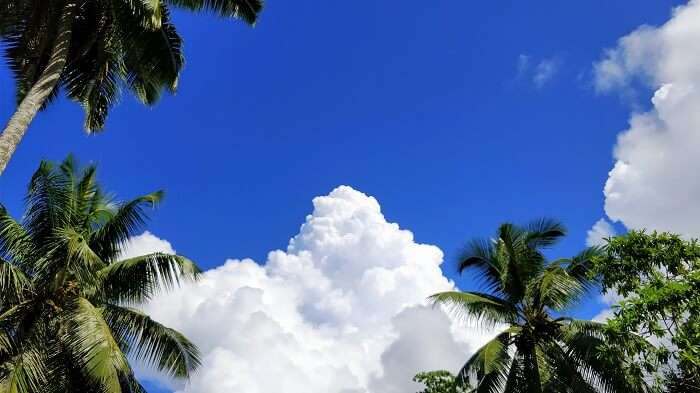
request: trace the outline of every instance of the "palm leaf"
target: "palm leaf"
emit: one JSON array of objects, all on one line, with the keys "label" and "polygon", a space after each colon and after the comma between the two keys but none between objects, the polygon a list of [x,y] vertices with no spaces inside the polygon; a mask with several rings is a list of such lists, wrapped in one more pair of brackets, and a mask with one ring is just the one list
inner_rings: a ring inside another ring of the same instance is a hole
[{"label": "palm leaf", "polygon": [[500,260],[496,258],[494,246],[493,242],[488,240],[475,239],[469,242],[459,259],[458,269],[461,274],[470,269],[473,269],[477,271],[481,280],[488,290],[495,292],[499,292],[503,290],[504,285],[503,278],[503,267]]},{"label": "palm leaf", "polygon": [[137,304],[142,303],[148,300],[161,289],[169,290],[185,281],[193,280],[197,278],[201,272],[193,262],[183,256],[161,253],[154,253],[113,263],[99,271],[102,282],[102,290],[104,298],[107,302]]},{"label": "palm leaf", "polygon": [[570,275],[567,270],[557,265],[550,265],[534,280],[527,287],[528,297],[534,300],[535,304],[548,307],[557,311],[561,311],[579,299],[583,295],[585,291],[578,280]]},{"label": "palm leaf", "polygon": [[106,393],[121,393],[120,376],[128,373],[129,369],[127,361],[118,344],[115,340],[108,325],[104,319],[102,313],[87,300],[83,298],[77,298],[71,303],[64,316],[67,327],[62,338],[63,343],[70,351],[74,360],[89,379],[103,387]]},{"label": "palm leaf", "polygon": [[567,231],[564,225],[560,222],[556,220],[548,218],[540,218],[526,225],[524,229],[526,233],[524,241],[528,246],[534,249],[545,247],[549,247],[555,244],[559,240],[566,235]]},{"label": "palm leaf", "polygon": [[473,391],[479,393],[495,393],[500,391],[507,378],[508,368],[510,361],[510,356],[508,352],[508,347],[510,344],[510,333],[505,332],[500,334],[480,348],[465,364],[460,371],[458,375],[459,380],[466,382],[473,378],[476,379],[477,383]]},{"label": "palm leaf", "polygon": [[136,309],[121,307],[113,305],[106,305],[101,309],[105,319],[117,338],[125,352],[135,359],[144,361],[146,364],[154,366],[160,371],[164,371],[171,376],[179,378],[188,378],[200,364],[199,352],[194,345],[178,332],[162,325]]},{"label": "palm leaf", "polygon": [[0,253],[6,257],[22,261],[35,251],[30,237],[24,227],[10,216],[4,206],[0,205]]},{"label": "palm leaf", "polygon": [[167,0],[168,4],[192,10],[211,10],[225,17],[235,17],[240,18],[250,24],[254,24],[262,8],[263,4],[262,0]]},{"label": "palm leaf", "polygon": [[30,278],[18,267],[5,260],[0,259],[0,291],[3,295],[2,301],[0,299],[0,304],[3,308],[10,304],[21,302],[29,291],[31,291],[32,285]]},{"label": "palm leaf", "polygon": [[147,217],[144,209],[148,206],[153,207],[163,199],[164,191],[158,191],[153,193],[137,198],[122,205],[107,220],[98,230],[93,233],[89,241],[90,247],[105,262],[112,261],[118,255],[126,241],[132,236],[136,235],[144,224]]},{"label": "palm leaf", "polygon": [[495,296],[477,292],[466,292],[450,291],[432,295],[428,299],[435,305],[441,305],[446,307],[450,313],[458,318],[473,319],[478,322],[483,323],[488,327],[492,327],[498,324],[515,323],[518,318],[518,311],[513,305]]},{"label": "palm leaf", "polygon": [[16,356],[9,362],[3,364],[3,369],[0,373],[0,393],[34,393],[43,391],[49,379],[50,371],[45,367],[46,363],[46,358],[44,354],[35,348],[28,349]]}]

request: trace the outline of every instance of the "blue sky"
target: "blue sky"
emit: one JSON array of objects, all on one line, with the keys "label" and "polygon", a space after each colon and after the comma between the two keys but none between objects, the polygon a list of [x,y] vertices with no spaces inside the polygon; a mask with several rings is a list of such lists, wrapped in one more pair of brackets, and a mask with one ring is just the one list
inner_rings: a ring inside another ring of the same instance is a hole
[{"label": "blue sky", "polygon": [[[260,262],[271,249],[284,248],[311,209],[311,199],[345,183],[378,199],[387,218],[414,232],[417,241],[440,246],[450,263],[465,240],[475,236],[488,236],[504,220],[520,222],[543,215],[565,221],[571,234],[555,252],[566,256],[584,247],[587,230],[604,214],[602,188],[613,165],[612,150],[618,133],[627,127],[630,107],[617,96],[596,94],[591,66],[621,37],[643,24],[659,25],[669,18],[671,6],[679,1],[607,1],[565,2],[552,0],[489,2],[440,1],[433,4],[415,1],[348,2],[303,0],[287,3],[270,1],[255,29],[206,15],[174,14],[184,40],[187,62],[177,95],[165,97],[156,108],[144,108],[127,95],[112,112],[104,134],[85,136],[80,107],[61,99],[38,117],[0,181],[0,200],[18,214],[26,182],[40,159],[61,159],[71,151],[83,162],[98,161],[105,185],[124,199],[164,187],[167,199],[153,217],[148,229],[208,269],[231,257],[251,257]],[[6,119],[14,107],[13,87],[5,67],[0,70],[0,116]],[[593,301],[576,312],[590,318],[601,308]],[[449,262],[444,272],[464,287],[470,281],[456,277]]]}]

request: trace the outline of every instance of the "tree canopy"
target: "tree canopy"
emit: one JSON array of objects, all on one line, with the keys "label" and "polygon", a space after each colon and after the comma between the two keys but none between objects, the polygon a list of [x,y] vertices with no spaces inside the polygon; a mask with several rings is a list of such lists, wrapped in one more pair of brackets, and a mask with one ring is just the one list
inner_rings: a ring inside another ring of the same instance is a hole
[{"label": "tree canopy", "polygon": [[614,358],[600,356],[605,340],[603,324],[566,317],[561,315],[593,287],[588,275],[592,259],[601,253],[600,247],[587,248],[574,257],[548,261],[543,250],[556,244],[566,233],[564,226],[555,220],[541,219],[523,226],[506,223],[501,225],[492,239],[470,241],[459,263],[459,271],[475,271],[486,291],[448,292],[435,294],[431,298],[434,303],[444,306],[456,316],[475,320],[483,326],[499,329],[500,333],[470,357],[456,378],[462,384],[474,382],[474,392],[506,393],[523,392],[577,392],[632,392],[636,390],[625,374],[618,371]]},{"label": "tree canopy", "polygon": [[138,308],[161,289],[172,288],[184,280],[195,279],[199,273],[197,266],[185,257],[160,253],[124,258],[125,241],[141,229],[146,219],[146,210],[162,200],[163,192],[156,192],[125,202],[116,201],[98,185],[94,165],[80,171],[70,157],[58,166],[43,161],[30,181],[26,198],[26,209],[21,221],[17,221],[0,205],[0,318],[0,392],[23,393],[48,392],[124,393],[145,391],[136,380],[128,359],[142,361],[173,377],[186,379],[200,364],[197,347],[180,333],[153,320]]},{"label": "tree canopy", "polygon": [[[617,345],[609,344],[608,352],[620,351],[626,355],[628,370],[641,378],[653,378],[656,391],[681,392],[700,392],[700,246],[696,240],[686,240],[675,234],[639,231],[631,231],[625,235],[610,239],[604,254],[594,258],[594,273],[599,277],[604,291],[616,293],[623,298],[614,308],[614,316],[607,321],[606,332]],[[629,340],[630,333],[634,338],[638,335],[650,341]]]}]

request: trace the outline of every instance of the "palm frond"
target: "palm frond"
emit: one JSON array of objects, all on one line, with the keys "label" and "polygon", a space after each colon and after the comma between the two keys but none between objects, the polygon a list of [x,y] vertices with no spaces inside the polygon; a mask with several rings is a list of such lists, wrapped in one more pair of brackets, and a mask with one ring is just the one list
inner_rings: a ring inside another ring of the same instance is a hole
[{"label": "palm frond", "polygon": [[127,354],[135,359],[140,360],[171,376],[179,378],[188,378],[200,364],[200,356],[196,347],[180,333],[153,320],[138,310],[114,305],[107,304],[101,309],[105,319],[117,338],[118,342],[122,343],[122,347]]},{"label": "palm frond", "polygon": [[[49,162],[43,160],[39,167],[32,177],[25,201],[27,207],[23,221],[23,226],[33,239],[45,239],[49,238],[54,229],[68,224],[67,220],[70,216],[71,189],[69,180]],[[47,246],[37,244],[38,251],[45,250]]]},{"label": "palm frond", "polygon": [[580,365],[573,359],[554,341],[543,343],[544,347],[543,354],[546,358],[550,377],[545,381],[543,381],[543,392],[548,393],[570,392],[583,393],[599,393],[598,389],[594,386],[592,381],[587,381],[582,375]]},{"label": "palm frond", "polygon": [[463,273],[469,269],[473,269],[477,271],[482,282],[488,290],[495,292],[500,292],[503,288],[504,284],[502,280],[503,268],[500,261],[496,257],[493,242],[488,240],[474,239],[468,243],[466,248],[462,253],[459,259],[458,268],[459,272]]},{"label": "palm frond", "polygon": [[3,297],[0,301],[3,309],[9,304],[21,302],[31,289],[32,285],[30,278],[18,267],[5,260],[0,259],[0,291],[3,295]]},{"label": "palm frond", "polygon": [[593,259],[601,255],[604,251],[604,247],[597,246],[587,248],[572,258],[570,260],[567,267],[567,271],[571,276],[576,278],[583,287],[589,290],[593,287],[594,281],[590,276],[590,274],[593,264]]},{"label": "palm frond", "polygon": [[46,355],[36,348],[31,348],[24,351],[16,356],[10,361],[3,364],[0,373],[0,392],[7,393],[29,393],[42,392],[49,379],[50,371],[46,367]]},{"label": "palm frond", "polygon": [[594,384],[599,389],[605,392],[638,392],[637,388],[641,388],[644,382],[640,381],[635,385],[630,384],[622,368],[624,360],[615,358],[616,354],[609,351],[604,333],[604,325],[593,321],[572,320],[567,326],[562,327],[562,333],[560,340],[566,351],[566,356],[572,359],[579,366],[579,371],[586,380]]},{"label": "palm frond", "polygon": [[500,390],[506,382],[508,375],[508,369],[511,362],[511,357],[508,352],[508,348],[510,344],[510,333],[502,333],[483,346],[467,361],[458,374],[459,379],[465,382],[475,378],[477,382],[473,391],[479,393],[495,393],[500,392]]},{"label": "palm frond", "polygon": [[[124,41],[131,44],[125,48],[124,57],[125,80],[127,85],[141,102],[148,105],[152,105],[158,101],[162,91],[166,89],[173,93],[176,91],[180,72],[184,64],[184,56],[182,50],[182,40],[173,24],[171,23],[169,14],[165,8],[161,19],[161,27],[157,30],[152,31],[143,29],[123,32]],[[129,20],[120,22],[126,26],[120,26],[120,30],[129,29]]]},{"label": "palm frond", "polygon": [[139,304],[148,300],[161,289],[169,290],[187,281],[197,279],[201,271],[193,262],[186,258],[181,256],[162,253],[154,253],[113,263],[99,271],[102,282],[102,288],[105,301],[116,303]]},{"label": "palm frond", "polygon": [[585,292],[585,290],[577,279],[569,274],[567,270],[557,265],[550,265],[534,280],[529,284],[527,290],[529,299],[533,299],[535,305],[548,307],[553,310],[560,311],[566,308],[579,299]]},{"label": "palm frond", "polygon": [[566,235],[567,231],[564,225],[559,221],[549,218],[540,218],[526,225],[524,229],[526,233],[524,241],[530,247],[536,249],[550,247]]},{"label": "palm frond", "polygon": [[170,4],[175,6],[193,10],[210,10],[215,12],[224,17],[234,17],[239,18],[250,24],[254,24],[257,20],[259,14],[263,6],[262,0],[165,0]]},{"label": "palm frond", "polygon": [[120,206],[117,209],[98,230],[93,233],[89,241],[90,247],[105,262],[113,261],[118,255],[126,241],[132,236],[136,235],[144,224],[147,217],[145,210],[146,207],[155,207],[157,203],[163,199],[164,191],[158,191],[135,199]]},{"label": "palm frond", "polygon": [[103,387],[106,393],[121,393],[120,375],[128,374],[129,370],[127,361],[112,334],[109,326],[104,319],[102,313],[87,300],[83,298],[78,298],[72,301],[64,316],[67,327],[62,338],[63,343],[69,350],[75,362],[80,365],[86,376],[95,383]]},{"label": "palm frond", "polygon": [[483,293],[475,292],[468,292],[450,291],[432,295],[428,299],[435,305],[440,305],[446,307],[449,312],[456,317],[462,319],[472,319],[483,324],[488,327],[492,327],[498,324],[516,323],[518,316],[518,311],[513,305],[495,296]]},{"label": "palm frond", "polygon": [[10,216],[4,206],[0,205],[0,253],[7,258],[21,261],[26,258],[35,251],[31,238],[23,226]]}]

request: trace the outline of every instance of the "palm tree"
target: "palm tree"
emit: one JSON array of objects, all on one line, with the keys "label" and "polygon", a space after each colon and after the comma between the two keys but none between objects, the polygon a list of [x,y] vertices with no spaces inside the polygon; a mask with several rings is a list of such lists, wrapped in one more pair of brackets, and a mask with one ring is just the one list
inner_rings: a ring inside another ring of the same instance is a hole
[{"label": "palm tree", "polygon": [[128,359],[142,361],[176,378],[187,378],[200,363],[198,349],[180,333],[149,318],[137,308],[161,289],[172,288],[183,280],[195,279],[200,272],[196,265],[182,256],[157,253],[122,259],[124,242],[140,228],[146,218],[145,209],[161,200],[163,193],[158,191],[122,204],[112,199],[96,183],[94,165],[79,171],[70,157],[58,167],[43,161],[29,183],[25,213],[21,221],[15,221],[0,204],[0,380],[0,392],[24,393],[39,392],[135,393],[145,391],[136,380]]},{"label": "palm tree", "polygon": [[50,103],[62,87],[69,98],[79,103],[86,113],[85,128],[89,133],[103,129],[108,111],[117,99],[122,88],[129,89],[143,104],[152,105],[157,101],[164,89],[175,91],[179,74],[183,64],[182,42],[170,17],[169,6],[195,11],[208,10],[225,17],[239,18],[250,24],[255,22],[262,7],[262,0],[3,0],[0,6],[0,37],[7,48],[6,57],[16,79],[18,106],[0,136],[0,175],[4,170],[12,155],[38,111]]},{"label": "palm tree", "polygon": [[587,276],[591,259],[600,253],[600,248],[594,247],[588,248],[573,258],[559,259],[549,263],[542,251],[554,244],[567,233],[561,223],[552,220],[540,219],[524,227],[506,223],[499,227],[494,239],[471,241],[459,261],[459,271],[476,270],[486,291],[452,292],[439,293],[429,297],[435,305],[443,305],[456,316],[474,319],[484,327],[504,329],[497,336],[482,347],[469,359],[457,376],[462,383],[476,382],[473,392],[581,393],[612,392],[628,385],[622,373],[609,367],[615,363],[600,353],[604,339],[603,326],[595,322],[578,320],[559,315],[578,301],[592,285]]}]

